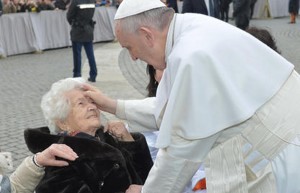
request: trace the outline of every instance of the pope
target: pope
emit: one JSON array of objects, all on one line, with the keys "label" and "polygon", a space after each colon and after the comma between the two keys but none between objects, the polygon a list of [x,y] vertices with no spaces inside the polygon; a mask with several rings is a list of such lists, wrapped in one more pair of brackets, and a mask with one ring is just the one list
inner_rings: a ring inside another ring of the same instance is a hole
[{"label": "pope", "polygon": [[127,119],[131,128],[138,128],[142,130],[160,130],[156,145],[159,149],[157,157],[144,186],[131,185],[126,193],[181,193],[201,163],[205,166],[207,192],[216,192],[220,193],[231,192],[251,193],[262,192],[300,192],[300,186],[298,185],[300,156],[299,138],[300,130],[300,104],[299,100],[300,92],[300,78],[293,65],[277,53],[251,35],[231,25],[217,19],[199,14],[177,14],[158,0],[123,0],[115,16],[115,30],[117,38],[121,46],[128,49],[133,60],[140,59],[151,65],[156,69],[164,71],[155,97],[138,100],[117,100],[110,98],[94,87],[86,86],[86,95],[93,99],[99,109],[112,113],[123,119]]}]

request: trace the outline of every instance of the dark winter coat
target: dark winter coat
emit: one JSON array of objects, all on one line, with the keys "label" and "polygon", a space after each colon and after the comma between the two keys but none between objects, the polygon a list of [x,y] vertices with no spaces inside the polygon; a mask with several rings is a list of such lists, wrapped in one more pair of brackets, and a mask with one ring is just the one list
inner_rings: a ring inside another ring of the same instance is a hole
[{"label": "dark winter coat", "polygon": [[36,153],[42,151],[54,143],[62,143],[68,145],[76,152],[79,157],[74,162],[69,162],[69,166],[63,167],[46,167],[44,176],[36,188],[36,193],[121,193],[126,191],[130,184],[143,184],[153,164],[147,144],[144,136],[138,133],[133,133],[134,142],[122,142],[118,141],[107,133],[103,133],[102,129],[97,130],[96,137],[94,137],[84,133],[80,133],[73,137],[69,136],[51,135],[47,127],[35,129],[28,129],[24,132],[26,144],[31,152]]},{"label": "dark winter coat", "polygon": [[289,0],[289,13],[293,13],[297,15],[299,10],[299,0]]},{"label": "dark winter coat", "polygon": [[[89,42],[93,41],[94,35],[94,26],[95,22],[93,21],[93,17],[95,10],[95,0],[72,0],[67,13],[67,19],[69,23],[71,26],[71,30],[70,34],[71,36],[71,40],[75,42]],[[87,5],[89,6],[91,7],[87,7]]]}]

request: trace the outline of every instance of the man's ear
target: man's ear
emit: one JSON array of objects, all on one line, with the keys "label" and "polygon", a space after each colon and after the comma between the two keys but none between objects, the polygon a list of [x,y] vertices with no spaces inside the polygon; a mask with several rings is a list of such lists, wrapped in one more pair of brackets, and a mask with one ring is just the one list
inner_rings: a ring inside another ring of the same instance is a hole
[{"label": "man's ear", "polygon": [[146,27],[140,27],[139,32],[142,37],[143,37],[147,44],[151,47],[154,45],[154,41],[155,39],[154,34],[152,30]]}]

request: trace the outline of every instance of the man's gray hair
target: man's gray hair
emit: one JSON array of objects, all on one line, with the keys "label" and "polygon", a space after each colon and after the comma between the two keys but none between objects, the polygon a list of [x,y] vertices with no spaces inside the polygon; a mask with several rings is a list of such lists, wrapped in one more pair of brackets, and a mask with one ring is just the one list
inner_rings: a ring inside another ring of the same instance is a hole
[{"label": "man's gray hair", "polygon": [[51,89],[42,97],[41,106],[44,116],[45,119],[50,131],[56,133],[61,131],[61,129],[56,125],[57,121],[64,121],[67,117],[69,113],[70,107],[70,101],[65,97],[66,92],[70,91],[74,89],[82,89],[82,87],[85,82],[86,81],[82,78],[66,78],[52,84]]},{"label": "man's gray hair", "polygon": [[173,17],[174,13],[175,13],[173,9],[171,8],[165,7],[161,7],[159,8],[153,9],[139,14],[120,19],[115,20],[115,25],[120,25],[121,28],[123,32],[128,33],[133,33],[137,32],[140,27],[142,26],[154,28],[161,31],[166,27],[167,27]]}]

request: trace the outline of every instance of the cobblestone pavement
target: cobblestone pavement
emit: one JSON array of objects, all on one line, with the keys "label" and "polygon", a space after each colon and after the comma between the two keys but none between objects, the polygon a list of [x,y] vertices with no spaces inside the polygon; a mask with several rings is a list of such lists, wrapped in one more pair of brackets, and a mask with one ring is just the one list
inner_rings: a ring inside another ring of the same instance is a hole
[{"label": "cobblestone pavement", "polygon": [[[50,87],[52,83],[60,79],[72,76],[72,52],[70,48],[61,48],[63,49],[47,50],[40,54],[27,54],[8,57],[0,60],[0,147],[2,151],[9,151],[13,153],[15,168],[29,153],[24,142],[23,133],[24,129],[39,127],[45,125],[40,108],[40,101],[42,96]],[[92,84],[102,89],[104,93],[112,97],[128,99],[133,98],[143,98],[146,93],[145,89],[148,79],[145,73],[145,64],[136,64],[129,61],[124,51],[119,54],[122,49],[117,42],[113,42],[97,43],[94,45],[99,74],[97,78],[97,82]],[[258,20],[252,20],[250,25],[265,28],[271,31],[277,41],[277,46],[281,51],[283,56],[294,64],[297,71],[300,71],[300,22],[293,25],[288,24],[289,18],[285,18]],[[84,58],[83,76],[87,78],[89,68]],[[114,119],[114,115],[102,114],[102,118],[104,122],[108,119]],[[121,61],[119,66],[118,59]]]}]

